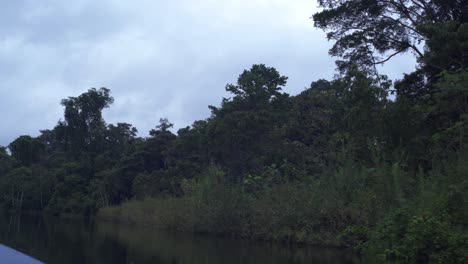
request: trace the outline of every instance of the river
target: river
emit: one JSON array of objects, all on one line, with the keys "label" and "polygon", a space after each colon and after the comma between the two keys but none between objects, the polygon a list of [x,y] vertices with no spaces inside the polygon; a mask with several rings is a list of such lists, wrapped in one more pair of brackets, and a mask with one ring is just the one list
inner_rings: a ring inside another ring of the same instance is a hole
[{"label": "river", "polygon": [[[221,263],[230,264],[238,263],[247,264],[272,264],[287,263],[300,264],[307,263],[330,264],[361,264],[358,257],[343,250],[312,247],[307,246],[293,247],[270,243],[223,238],[207,235],[165,232],[143,227],[111,223],[82,218],[64,219],[34,215],[12,215],[0,214],[0,243],[19,252],[26,254],[42,262],[50,264],[84,264],[88,263],[111,264],[137,264],[141,263],[170,264],[217,264]],[[2,259],[0,255],[0,264]]]}]

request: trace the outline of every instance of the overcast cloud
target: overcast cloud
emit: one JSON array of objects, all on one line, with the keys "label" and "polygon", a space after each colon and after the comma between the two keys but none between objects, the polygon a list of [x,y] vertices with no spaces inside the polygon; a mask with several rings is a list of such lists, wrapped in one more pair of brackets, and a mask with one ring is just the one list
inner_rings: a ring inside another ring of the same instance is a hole
[{"label": "overcast cloud", "polygon": [[[314,80],[321,78],[332,78],[335,66],[327,52],[331,44],[326,41],[324,32],[314,29],[310,16],[318,10],[316,0],[131,0],[75,0],[71,1],[53,0],[17,0],[3,2],[0,12],[0,113],[2,120],[0,128],[0,145],[6,145],[19,135],[38,135],[40,129],[51,129],[62,116],[61,98],[76,96],[92,87],[106,87],[111,89],[115,102],[105,113],[107,123],[128,122],[137,127],[141,136],[146,136],[149,130],[157,124],[160,117],[168,117],[178,128],[189,125],[195,120],[209,117],[208,105],[218,105],[225,93],[225,84],[234,82],[241,71],[258,62],[275,67],[283,74],[290,77],[285,92],[296,95]],[[400,57],[384,68],[393,79],[414,68],[414,61],[406,57]]]}]

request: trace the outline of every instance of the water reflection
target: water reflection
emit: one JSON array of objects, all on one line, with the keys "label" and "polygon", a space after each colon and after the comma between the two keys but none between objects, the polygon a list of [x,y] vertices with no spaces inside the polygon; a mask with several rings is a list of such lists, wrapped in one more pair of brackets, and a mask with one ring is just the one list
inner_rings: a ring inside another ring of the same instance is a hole
[{"label": "water reflection", "polygon": [[289,248],[281,246],[249,241],[225,239],[204,235],[196,235],[162,232],[134,226],[122,225],[82,219],[67,219],[47,218],[39,216],[1,215],[0,220],[0,243],[25,253],[49,264],[60,263],[104,263],[118,264],[123,263],[200,264],[269,263],[267,264],[286,263],[300,264],[305,263],[317,263],[322,264],[341,263],[348,264],[361,263],[354,255],[338,250],[311,248],[307,247],[297,248]]}]

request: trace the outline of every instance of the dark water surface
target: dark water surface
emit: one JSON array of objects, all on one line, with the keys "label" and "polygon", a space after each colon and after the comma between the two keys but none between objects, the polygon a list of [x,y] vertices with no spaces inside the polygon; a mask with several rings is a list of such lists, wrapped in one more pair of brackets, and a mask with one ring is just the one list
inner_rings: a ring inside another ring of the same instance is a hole
[{"label": "dark water surface", "polygon": [[[121,225],[87,219],[60,219],[47,217],[26,215],[10,215],[0,214],[0,243],[49,264],[78,264],[94,263],[111,264],[129,263],[182,264],[217,264],[221,263],[232,264],[236,263],[249,264],[271,264],[288,263],[301,264],[306,263],[333,264],[337,263],[352,264],[361,263],[357,257],[342,250],[307,247],[293,248],[275,244],[250,241],[218,238],[213,236],[163,232],[141,227]],[[2,263],[2,256],[0,256],[0,263]]]}]

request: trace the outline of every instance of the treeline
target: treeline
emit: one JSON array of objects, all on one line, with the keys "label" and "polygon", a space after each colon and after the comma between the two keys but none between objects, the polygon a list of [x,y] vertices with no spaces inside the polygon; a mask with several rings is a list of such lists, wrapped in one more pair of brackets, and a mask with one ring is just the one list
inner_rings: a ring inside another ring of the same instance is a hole
[{"label": "treeline", "polygon": [[[466,4],[461,1],[318,1],[324,10],[314,16],[316,26],[327,30],[328,38],[337,41],[329,53],[340,57],[337,76],[332,80],[317,80],[298,95],[292,96],[281,91],[288,81],[276,69],[260,64],[242,72],[236,83],[225,86],[231,97],[223,98],[219,106],[209,106],[212,115],[174,133],[170,122],[163,118],[147,137],[138,137],[136,128],[127,123],[105,124],[101,111],[114,101],[107,88],[91,89],[77,97],[63,99],[64,117],[52,130],[43,130],[38,137],[22,136],[9,144],[10,156],[4,147],[0,152],[0,200],[4,207],[26,210],[46,210],[54,213],[95,214],[101,207],[100,217],[145,223],[171,229],[216,233],[270,240],[341,245],[379,254],[389,259],[459,263],[467,262],[468,190],[468,71],[468,30]],[[419,58],[416,70],[395,82],[377,73],[375,66],[389,60],[397,53],[412,51]]]}]

